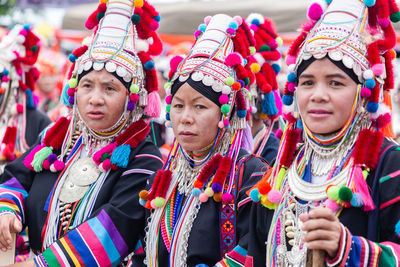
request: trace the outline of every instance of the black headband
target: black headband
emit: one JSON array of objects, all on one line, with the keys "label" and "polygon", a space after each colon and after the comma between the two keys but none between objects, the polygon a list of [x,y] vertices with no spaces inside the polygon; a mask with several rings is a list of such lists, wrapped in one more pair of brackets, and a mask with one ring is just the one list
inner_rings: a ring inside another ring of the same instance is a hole
[{"label": "black headband", "polygon": [[219,97],[220,97],[222,93],[215,92],[212,88],[213,87],[204,85],[201,81],[195,81],[190,78],[192,77],[189,77],[186,81],[182,82],[177,79],[173,84],[171,88],[171,93],[172,97],[175,95],[178,90],[184,83],[188,83],[191,87],[210,100],[214,103],[219,107],[221,107],[221,105],[219,101]]},{"label": "black headband", "polygon": [[[125,86],[128,91],[129,91],[130,85],[131,82],[127,82],[115,72],[108,72],[111,74],[115,77]],[[95,69],[91,68],[89,70],[85,71],[85,70],[80,74],[79,74],[77,78],[77,79],[79,83],[80,79]]]},{"label": "black headband", "polygon": [[[334,64],[348,75],[356,84],[360,84],[360,82],[357,75],[355,74],[353,70],[346,67],[341,60],[337,61],[333,60],[328,56],[325,58],[327,58]],[[304,72],[307,69],[309,65],[313,63],[317,59],[313,57],[312,57],[309,59],[301,62],[301,63],[298,67],[296,77],[299,77],[303,71]]]}]

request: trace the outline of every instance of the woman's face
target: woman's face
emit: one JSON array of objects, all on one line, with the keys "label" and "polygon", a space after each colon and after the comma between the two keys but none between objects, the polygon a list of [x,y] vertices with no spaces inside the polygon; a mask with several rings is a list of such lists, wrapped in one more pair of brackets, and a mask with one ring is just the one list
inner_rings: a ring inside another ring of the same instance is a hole
[{"label": "woman's face", "polygon": [[326,58],[314,61],[299,77],[297,92],[298,107],[303,120],[309,129],[314,133],[322,135],[327,135],[339,131],[345,124],[352,112],[352,106],[356,96],[357,90],[357,84],[343,71],[335,65],[329,59]]},{"label": "woman's face", "polygon": [[218,124],[221,114],[220,109],[217,105],[185,83],[179,89],[172,99],[170,115],[173,131],[176,138],[179,143],[185,150],[192,151],[195,155],[201,154],[203,149],[214,141],[218,132]]},{"label": "woman's face", "polygon": [[76,96],[77,98],[77,106],[80,114],[85,123],[92,129],[99,131],[107,129],[115,125],[125,110],[125,102],[127,95],[127,89],[118,79],[104,69],[100,71],[92,71],[81,78],[78,84]]}]

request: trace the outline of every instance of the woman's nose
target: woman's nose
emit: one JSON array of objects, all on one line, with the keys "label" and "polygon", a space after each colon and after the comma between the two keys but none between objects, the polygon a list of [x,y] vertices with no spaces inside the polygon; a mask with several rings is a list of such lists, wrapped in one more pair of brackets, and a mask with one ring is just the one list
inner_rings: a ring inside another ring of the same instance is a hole
[{"label": "woman's nose", "polygon": [[181,115],[182,115],[181,118],[181,123],[186,124],[192,124],[194,120],[193,115],[193,111],[188,107],[184,107],[182,112]]},{"label": "woman's nose", "polygon": [[316,102],[328,101],[329,97],[328,92],[325,85],[321,83],[317,83],[312,92],[310,100]]},{"label": "woman's nose", "polygon": [[101,90],[97,88],[93,88],[91,93],[90,94],[89,104],[94,106],[103,105],[104,105],[105,101],[105,96],[103,92]]}]

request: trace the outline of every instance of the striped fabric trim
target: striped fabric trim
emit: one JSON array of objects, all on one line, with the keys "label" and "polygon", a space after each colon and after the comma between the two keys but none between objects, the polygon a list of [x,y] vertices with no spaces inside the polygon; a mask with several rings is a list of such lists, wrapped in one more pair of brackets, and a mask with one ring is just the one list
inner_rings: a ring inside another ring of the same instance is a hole
[{"label": "striped fabric trim", "polygon": [[75,229],[71,231],[65,236],[58,240],[42,253],[43,257],[49,266],[114,266],[118,265],[121,259],[128,255],[128,247],[109,216],[103,209],[97,216],[80,225]]},{"label": "striped fabric trim", "polygon": [[128,170],[122,173],[121,177],[131,174],[139,173],[149,175],[155,174],[153,173],[155,172],[147,169],[131,169],[129,170]]},{"label": "striped fabric trim", "polygon": [[223,260],[222,260],[215,264],[215,267],[230,267],[224,258]]},{"label": "striped fabric trim", "polygon": [[42,255],[41,254],[37,256],[33,259],[36,266],[39,267],[49,267],[49,266],[46,262]]},{"label": "striped fabric trim", "polygon": [[400,201],[400,196],[398,196],[380,205],[379,209],[381,210]]},{"label": "striped fabric trim", "polygon": [[341,223],[341,235],[338,252],[339,252],[335,258],[331,259],[327,258],[327,266],[329,267],[338,265],[343,259],[343,255],[345,250],[346,245],[346,241],[347,235],[346,231],[343,225]]},{"label": "striped fabric trim", "polygon": [[0,185],[0,207],[6,209],[12,210],[21,222],[24,223],[24,200],[28,195],[28,194],[19,182],[15,177]]},{"label": "striped fabric trim", "polygon": [[391,173],[379,179],[379,183],[382,183],[390,179],[392,179],[400,175],[400,170],[398,170],[396,171]]},{"label": "striped fabric trim", "polygon": [[246,197],[245,199],[241,200],[238,204],[238,208],[239,208],[249,202],[253,202],[252,201],[250,197]]},{"label": "striped fabric trim", "polygon": [[140,154],[138,155],[137,155],[133,158],[136,158],[134,159],[139,158],[147,157],[152,158],[158,160],[163,164],[164,164],[164,160],[163,162],[162,158],[156,156],[151,154]]},{"label": "striped fabric trim", "polygon": [[247,254],[247,250],[238,245],[230,252],[226,254],[226,261],[230,267],[243,267],[245,263]]}]

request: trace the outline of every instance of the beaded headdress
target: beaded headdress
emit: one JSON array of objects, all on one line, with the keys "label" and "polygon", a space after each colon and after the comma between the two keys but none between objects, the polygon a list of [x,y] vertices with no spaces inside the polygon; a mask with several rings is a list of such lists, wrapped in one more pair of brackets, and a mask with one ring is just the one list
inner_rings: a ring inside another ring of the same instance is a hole
[{"label": "beaded headdress", "polygon": [[282,45],[282,39],[277,34],[272,21],[268,18],[264,18],[261,14],[254,13],[249,15],[246,20],[249,24],[255,39],[255,52],[250,58],[250,67],[255,76],[255,83],[250,88],[251,96],[250,94],[251,111],[252,115],[258,113],[262,119],[266,120],[267,119],[274,120],[281,112],[282,105],[279,93],[276,76],[280,71],[281,67],[279,61],[281,57],[278,47]]},{"label": "beaded headdress", "polygon": [[2,142],[1,151],[2,160],[11,161],[24,152],[28,147],[25,141],[25,119],[18,118],[26,113],[25,108],[35,108],[37,101],[33,94],[35,87],[35,83],[39,76],[39,72],[34,65],[38,57],[40,46],[40,40],[33,32],[29,25],[17,25],[0,41],[0,76],[1,80],[0,91],[0,110],[1,122],[6,128]]},{"label": "beaded headdress", "polygon": [[[395,32],[388,18],[394,22],[400,21],[400,13],[395,0],[326,0],[328,5],[325,12],[318,3],[313,3],[308,10],[309,21],[303,24],[301,33],[291,46],[286,59],[290,71],[283,95],[284,111],[288,124],[282,137],[276,163],[250,193],[251,198],[269,208],[274,208],[281,198],[280,191],[287,170],[293,174],[298,172],[293,166],[306,162],[307,166],[303,168],[297,167],[303,176],[307,171],[312,173],[315,166],[315,175],[327,175],[328,179],[345,174],[347,184],[333,184],[326,189],[326,206],[336,212],[342,207],[362,207],[366,212],[375,208],[365,180],[371,170],[376,168],[378,156],[383,140],[383,129],[390,121],[390,110],[386,105],[388,91],[394,87],[392,61],[395,56],[394,48],[396,41]],[[313,59],[321,59],[327,57],[333,62],[339,62],[354,75],[359,84],[351,115],[342,129],[332,137],[320,138],[313,134],[299,118],[295,108],[294,97],[297,85],[297,72],[302,64]],[[300,155],[306,160],[293,162],[302,129],[305,144]],[[321,162],[330,164],[321,167]]]},{"label": "beaded headdress", "polygon": [[129,85],[129,93],[127,109],[139,116],[143,114],[149,117],[157,117],[159,113],[159,105],[157,76],[151,56],[159,55],[162,51],[162,44],[155,30],[158,28],[160,19],[158,12],[148,2],[141,0],[132,1],[128,0],[117,1],[109,0],[102,0],[96,10],[89,17],[85,24],[88,29],[95,29],[89,42],[73,51],[69,58],[73,64],[68,83],[64,89],[65,93],[64,97],[69,106],[75,105],[75,94],[79,75],[91,70],[99,71],[105,69],[116,76]]},{"label": "beaded headdress", "polygon": [[[185,58],[177,56],[171,59],[171,69],[169,75],[169,80],[165,86],[167,94],[166,103],[170,105],[172,99],[171,92],[171,88],[176,81],[184,82],[190,77],[193,81],[200,82],[212,88],[214,92],[220,93],[219,102],[221,105],[221,111],[223,115],[219,124],[220,128],[227,128],[231,125],[237,129],[242,129],[246,127],[246,122],[247,112],[249,108],[248,103],[248,86],[253,82],[254,78],[249,68],[248,59],[251,52],[249,48],[254,46],[254,40],[246,23],[241,17],[231,17],[223,14],[219,14],[212,17],[206,17],[204,23],[200,25],[198,29],[195,33],[196,41],[189,55]],[[230,114],[234,106],[236,110],[235,114]],[[167,107],[167,113],[169,110],[169,105]]]}]

